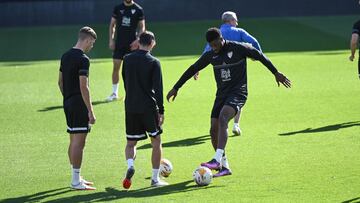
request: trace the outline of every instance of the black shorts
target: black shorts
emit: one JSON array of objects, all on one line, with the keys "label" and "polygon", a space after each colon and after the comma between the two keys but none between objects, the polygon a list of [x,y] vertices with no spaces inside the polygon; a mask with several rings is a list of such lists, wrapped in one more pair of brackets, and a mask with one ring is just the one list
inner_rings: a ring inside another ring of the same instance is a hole
[{"label": "black shorts", "polygon": [[125,118],[126,126],[126,134],[127,140],[132,140],[136,141],[140,140],[147,139],[147,136],[154,137],[159,136],[162,132],[162,130],[158,122],[158,112],[156,111],[148,111],[150,112],[140,113],[134,113],[126,112]]},{"label": "black shorts", "polygon": [[69,98],[64,101],[64,110],[66,118],[67,126],[67,132],[71,134],[78,133],[86,133],[90,132],[89,120],[88,115],[88,111],[84,102],[81,95],[77,95]]},{"label": "black shorts", "polygon": [[117,45],[116,44],[115,49],[113,52],[113,59],[117,59],[122,60],[126,54],[127,54],[131,52],[130,47],[130,45],[126,46]]},{"label": "black shorts", "polygon": [[233,107],[236,112],[236,113],[245,105],[247,98],[247,96],[245,95],[230,95],[226,97],[216,97],[212,110],[211,114],[211,118],[218,118],[221,111],[224,105],[227,105]]}]

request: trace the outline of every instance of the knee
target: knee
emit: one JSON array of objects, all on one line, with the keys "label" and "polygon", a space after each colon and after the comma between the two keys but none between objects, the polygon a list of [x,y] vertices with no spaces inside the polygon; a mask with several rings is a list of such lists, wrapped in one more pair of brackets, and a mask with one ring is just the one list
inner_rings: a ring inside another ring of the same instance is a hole
[{"label": "knee", "polygon": [[229,119],[227,115],[220,115],[219,118],[219,126],[223,127],[227,127]]},{"label": "knee", "polygon": [[217,126],[211,125],[210,130],[210,134],[212,137],[217,135],[218,130]]}]

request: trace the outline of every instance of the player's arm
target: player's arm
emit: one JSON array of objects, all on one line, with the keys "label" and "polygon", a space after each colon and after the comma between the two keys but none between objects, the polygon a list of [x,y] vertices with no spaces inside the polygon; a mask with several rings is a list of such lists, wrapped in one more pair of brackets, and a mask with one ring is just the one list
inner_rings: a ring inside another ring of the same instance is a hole
[{"label": "player's arm", "polygon": [[[203,54],[206,52],[211,50],[211,48],[209,44],[210,43],[207,43],[204,49]],[[195,79],[193,80],[198,80],[199,78],[199,72],[196,72],[193,77]]]},{"label": "player's arm", "polygon": [[260,45],[255,37],[254,37],[246,31],[244,30],[240,30],[239,33],[240,31],[241,38],[243,42],[249,43],[259,51],[262,52],[261,46]]},{"label": "player's arm", "polygon": [[162,78],[161,67],[160,62],[156,60],[157,61],[154,61],[153,67],[154,69],[152,79],[153,89],[155,93],[155,97],[159,111],[158,120],[159,118],[159,126],[161,126],[163,124],[164,120],[164,114],[163,95],[163,85]]},{"label": "player's arm", "polygon": [[240,49],[244,52],[246,56],[259,61],[265,66],[274,74],[276,82],[277,82],[278,86],[280,86],[280,83],[284,85],[286,88],[290,88],[291,86],[291,82],[287,77],[277,70],[270,60],[261,52],[260,52],[256,49],[254,47],[243,45],[241,45]]},{"label": "player's arm", "polygon": [[117,22],[116,18],[112,17],[110,22],[109,29],[109,47],[111,50],[115,50],[115,34],[116,22]]},{"label": "player's arm", "polygon": [[169,92],[167,95],[167,100],[169,101],[172,96],[173,98],[173,102],[177,94],[178,90],[185,84],[187,80],[188,80],[198,72],[206,67],[210,62],[210,57],[209,52],[206,52],[192,65],[186,70],[174,86]]},{"label": "player's arm", "polygon": [[94,112],[93,113],[93,108],[91,100],[89,84],[88,76],[89,72],[89,65],[90,67],[89,61],[88,59],[84,59],[82,63],[82,66],[79,71],[79,82],[82,98],[86,106],[88,111],[89,123],[90,124],[94,124],[96,119]]},{"label": "player's arm", "polygon": [[351,54],[349,58],[350,61],[353,61],[355,57],[356,50],[358,45],[359,35],[358,33],[353,33],[351,37],[350,46]]},{"label": "player's arm", "polygon": [[63,72],[59,71],[58,84],[60,90],[63,96],[63,78],[62,73]]}]

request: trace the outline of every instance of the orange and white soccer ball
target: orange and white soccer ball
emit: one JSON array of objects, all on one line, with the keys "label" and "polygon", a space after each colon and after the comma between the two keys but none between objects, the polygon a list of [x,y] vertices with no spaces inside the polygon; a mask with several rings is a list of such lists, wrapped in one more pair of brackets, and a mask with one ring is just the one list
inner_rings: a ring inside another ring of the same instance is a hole
[{"label": "orange and white soccer ball", "polygon": [[172,163],[167,159],[163,159],[165,158],[161,159],[160,166],[160,175],[164,177],[168,177],[172,172],[173,168]]},{"label": "orange and white soccer ball", "polygon": [[210,184],[212,180],[213,176],[213,175],[210,169],[206,167],[200,166],[193,172],[193,178],[196,184],[200,186],[205,186]]}]

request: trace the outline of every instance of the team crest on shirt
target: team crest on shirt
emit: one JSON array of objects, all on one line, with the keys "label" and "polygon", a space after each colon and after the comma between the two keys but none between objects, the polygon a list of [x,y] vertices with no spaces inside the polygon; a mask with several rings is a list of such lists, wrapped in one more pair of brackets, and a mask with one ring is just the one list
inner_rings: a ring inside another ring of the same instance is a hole
[{"label": "team crest on shirt", "polygon": [[135,9],[131,9],[131,13],[133,14],[137,11]]},{"label": "team crest on shirt", "polygon": [[124,14],[124,10],[120,10],[120,13],[123,14]]},{"label": "team crest on shirt", "polygon": [[227,53],[227,56],[230,58],[232,58],[233,54],[233,52],[231,51]]}]

